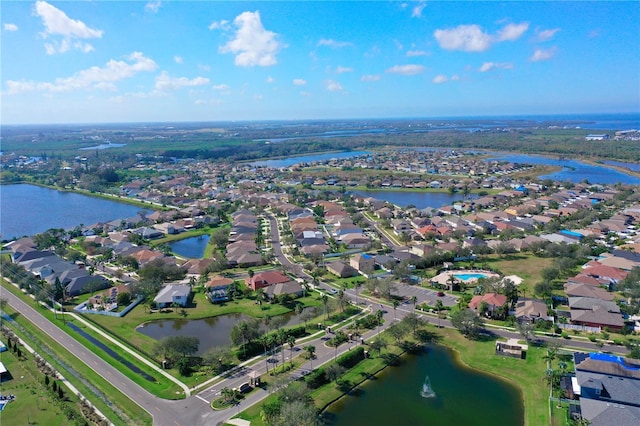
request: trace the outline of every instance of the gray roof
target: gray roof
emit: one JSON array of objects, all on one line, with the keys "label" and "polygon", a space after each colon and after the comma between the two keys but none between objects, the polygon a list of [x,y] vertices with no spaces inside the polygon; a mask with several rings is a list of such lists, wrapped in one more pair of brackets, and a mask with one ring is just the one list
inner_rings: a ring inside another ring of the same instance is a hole
[{"label": "gray roof", "polygon": [[170,303],[174,302],[173,297],[188,297],[190,293],[191,289],[189,285],[173,284],[169,284],[162,288],[154,299],[155,303]]},{"label": "gray roof", "polygon": [[634,426],[640,424],[640,408],[626,405],[616,404],[600,400],[581,398],[581,410],[583,418],[589,420],[591,426],[609,426],[613,425],[620,426]]},{"label": "gray roof", "polygon": [[589,297],[569,297],[569,305],[572,310],[576,309],[581,310],[594,310],[599,307],[609,312],[616,313],[620,313],[620,309],[618,305],[614,302],[609,301],[605,301],[600,299]]},{"label": "gray roof", "polygon": [[637,400],[640,393],[640,380],[625,377],[613,376],[599,373],[580,371],[576,371],[576,377],[581,389],[581,397],[584,398],[604,400],[610,402],[636,406],[640,407],[640,401]]}]

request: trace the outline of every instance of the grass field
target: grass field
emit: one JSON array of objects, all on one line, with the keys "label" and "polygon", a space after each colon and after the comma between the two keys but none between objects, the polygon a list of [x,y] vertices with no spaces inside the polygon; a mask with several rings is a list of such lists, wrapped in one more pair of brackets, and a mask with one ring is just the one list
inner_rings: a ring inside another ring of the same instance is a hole
[{"label": "grass field", "polygon": [[[0,425],[9,425],[29,424],[38,425],[68,425],[69,421],[63,411],[57,398],[51,390],[46,388],[43,381],[45,376],[38,370],[32,355],[22,348],[23,357],[19,360],[13,351],[0,352],[0,360],[11,374],[11,379],[3,381],[0,388],[2,395],[6,396],[12,394],[16,396],[15,400],[7,404],[0,414]],[[77,399],[64,387],[70,403],[76,406]],[[6,342],[5,338],[1,339]]]}]

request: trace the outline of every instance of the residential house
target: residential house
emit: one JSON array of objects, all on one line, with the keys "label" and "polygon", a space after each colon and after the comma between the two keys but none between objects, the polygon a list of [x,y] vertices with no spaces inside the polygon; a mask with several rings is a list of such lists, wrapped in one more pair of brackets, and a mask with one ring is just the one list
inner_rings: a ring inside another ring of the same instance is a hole
[{"label": "residential house", "polygon": [[500,308],[505,305],[507,301],[507,296],[495,293],[487,293],[483,295],[477,295],[472,298],[468,305],[469,308],[473,310],[478,310],[481,304],[484,302],[487,304],[488,309],[488,313],[493,314]]},{"label": "residential house", "polygon": [[542,320],[547,320],[548,316],[548,309],[547,305],[544,301],[535,299],[529,299],[519,298],[515,310],[515,318],[520,322],[533,323]]},{"label": "residential house", "polygon": [[353,256],[350,260],[350,265],[364,275],[369,274],[374,271],[375,267],[375,262],[373,256],[365,253],[360,253]]},{"label": "residential house", "polygon": [[191,289],[189,285],[177,284],[168,284],[160,290],[154,299],[154,301],[159,308],[165,308],[176,304],[182,307],[186,307],[187,305]]},{"label": "residential house", "polygon": [[271,270],[258,273],[246,279],[246,283],[248,287],[255,291],[262,288],[281,283],[286,283],[292,280],[286,275],[276,270]]},{"label": "residential house", "polygon": [[358,271],[353,267],[341,261],[332,262],[327,264],[326,267],[328,271],[341,278],[353,277],[358,275]]}]

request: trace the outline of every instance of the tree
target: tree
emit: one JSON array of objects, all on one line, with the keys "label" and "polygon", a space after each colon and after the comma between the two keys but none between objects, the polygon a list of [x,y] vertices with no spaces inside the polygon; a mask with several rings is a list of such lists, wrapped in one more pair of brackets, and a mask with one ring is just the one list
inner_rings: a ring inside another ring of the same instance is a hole
[{"label": "tree", "polygon": [[331,363],[325,370],[325,375],[330,382],[336,381],[346,370],[345,368],[336,363]]},{"label": "tree", "polygon": [[417,335],[417,331],[418,327],[424,325],[425,321],[422,317],[413,312],[411,312],[402,319],[400,323],[407,327],[407,329],[412,330],[414,337]]},{"label": "tree", "polygon": [[396,310],[400,303],[397,299],[393,299],[392,303],[394,311],[394,320],[396,320]]},{"label": "tree", "polygon": [[181,357],[178,362],[176,366],[180,375],[185,376],[189,376],[191,373],[191,366],[188,358],[184,357]]},{"label": "tree", "polygon": [[458,311],[451,315],[451,321],[452,325],[468,338],[473,339],[478,337],[480,330],[483,326],[483,322],[481,318],[477,316],[473,310],[468,309],[464,309]]},{"label": "tree", "polygon": [[400,343],[406,334],[407,330],[402,323],[394,323],[394,324],[390,326],[387,330],[387,331],[391,337],[395,340],[397,345],[400,345]]},{"label": "tree", "polygon": [[233,360],[233,355],[231,349],[227,346],[217,346],[207,351],[203,356],[203,362],[207,365],[211,366],[215,371],[219,373],[223,371],[225,366],[229,364]]},{"label": "tree", "polygon": [[260,336],[260,330],[259,332],[260,325],[258,321],[254,319],[252,319],[245,321],[241,321],[237,323],[232,327],[230,335],[232,343],[237,346],[241,344],[243,348],[243,352],[246,356],[246,345]]},{"label": "tree", "polygon": [[379,338],[378,338],[374,340],[369,344],[369,348],[371,352],[377,352],[380,354],[387,346],[386,342],[383,340]]},{"label": "tree", "polygon": [[534,334],[533,333],[535,326],[533,323],[532,323],[524,321],[517,323],[517,327],[518,331],[526,341],[527,341],[531,340]]},{"label": "tree", "polygon": [[156,342],[153,348],[153,355],[161,357],[170,361],[174,361],[180,358],[190,356],[194,354],[198,351],[199,344],[199,340],[197,337],[185,336],[167,336]]},{"label": "tree", "polygon": [[[304,350],[307,358],[312,361],[315,357],[316,348],[315,345],[307,345],[303,348]],[[311,366],[313,365],[312,363]]]},{"label": "tree", "polygon": [[282,406],[280,416],[280,426],[315,426],[319,424],[318,416],[315,407],[309,404],[296,400],[292,400],[285,402]]},{"label": "tree", "polygon": [[131,294],[128,292],[121,292],[123,293],[118,293],[116,297],[117,304],[121,306],[128,306],[131,300]]}]

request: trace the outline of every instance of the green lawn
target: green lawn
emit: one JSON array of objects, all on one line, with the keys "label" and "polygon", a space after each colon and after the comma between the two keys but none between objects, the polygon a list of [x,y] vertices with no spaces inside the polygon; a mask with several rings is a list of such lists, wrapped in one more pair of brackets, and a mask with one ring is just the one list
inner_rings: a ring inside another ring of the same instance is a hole
[{"label": "green lawn", "polygon": [[[518,253],[502,257],[495,255],[483,256],[474,262],[473,266],[477,268],[485,266],[499,271],[505,276],[512,275],[516,275],[523,279],[521,287],[526,289],[527,293],[527,297],[533,296],[533,288],[535,284],[543,280],[541,274],[542,269],[552,266],[553,258],[541,258],[529,253]],[[460,262],[456,266],[472,265],[468,262]]]},{"label": "green lawn", "polygon": [[[116,425],[125,425],[129,424],[142,425],[151,425],[151,416],[100,376],[55,341],[50,340],[45,334],[23,317],[16,313],[9,307],[5,307],[5,312],[13,317],[18,326],[10,326],[14,333],[24,340],[52,365],[89,400]],[[11,382],[4,382],[1,389],[3,394],[10,393],[17,394],[4,385]],[[31,361],[19,363],[21,368],[29,368]],[[0,413],[0,424],[19,424],[10,422],[2,423],[6,418]],[[0,358],[6,365],[5,356],[9,356],[8,352],[4,352]],[[68,422],[52,423],[45,421],[37,424],[68,424]],[[14,374],[14,370],[10,369],[14,377],[27,376],[23,374]],[[38,411],[45,411],[40,409],[48,404],[39,404]],[[103,398],[107,395],[109,403]],[[27,387],[32,395],[31,387]],[[46,401],[41,397],[39,401]]]},{"label": "green lawn", "polygon": [[504,357],[495,355],[495,341],[471,341],[462,336],[458,331],[451,329],[441,329],[437,332],[442,335],[441,343],[455,350],[464,364],[470,367],[502,378],[519,388],[523,393],[525,412],[525,424],[530,426],[537,425],[549,425],[550,421],[548,409],[548,387],[545,380],[546,362],[543,357],[546,353],[546,349],[529,345],[526,360]]},{"label": "green lawn", "polygon": [[[0,353],[0,360],[11,374],[12,378],[3,382],[0,388],[2,395],[8,395],[12,394],[16,396],[15,400],[9,403],[0,413],[0,424],[5,425],[33,424],[44,425],[68,425],[69,421],[63,412],[59,402],[50,389],[46,389],[43,382],[44,376],[37,368],[33,357],[27,353],[26,349],[22,348],[23,358],[19,359],[11,350]],[[65,387],[64,389],[69,397],[70,404],[77,407],[77,400]],[[7,341],[3,338],[3,342]]]}]

